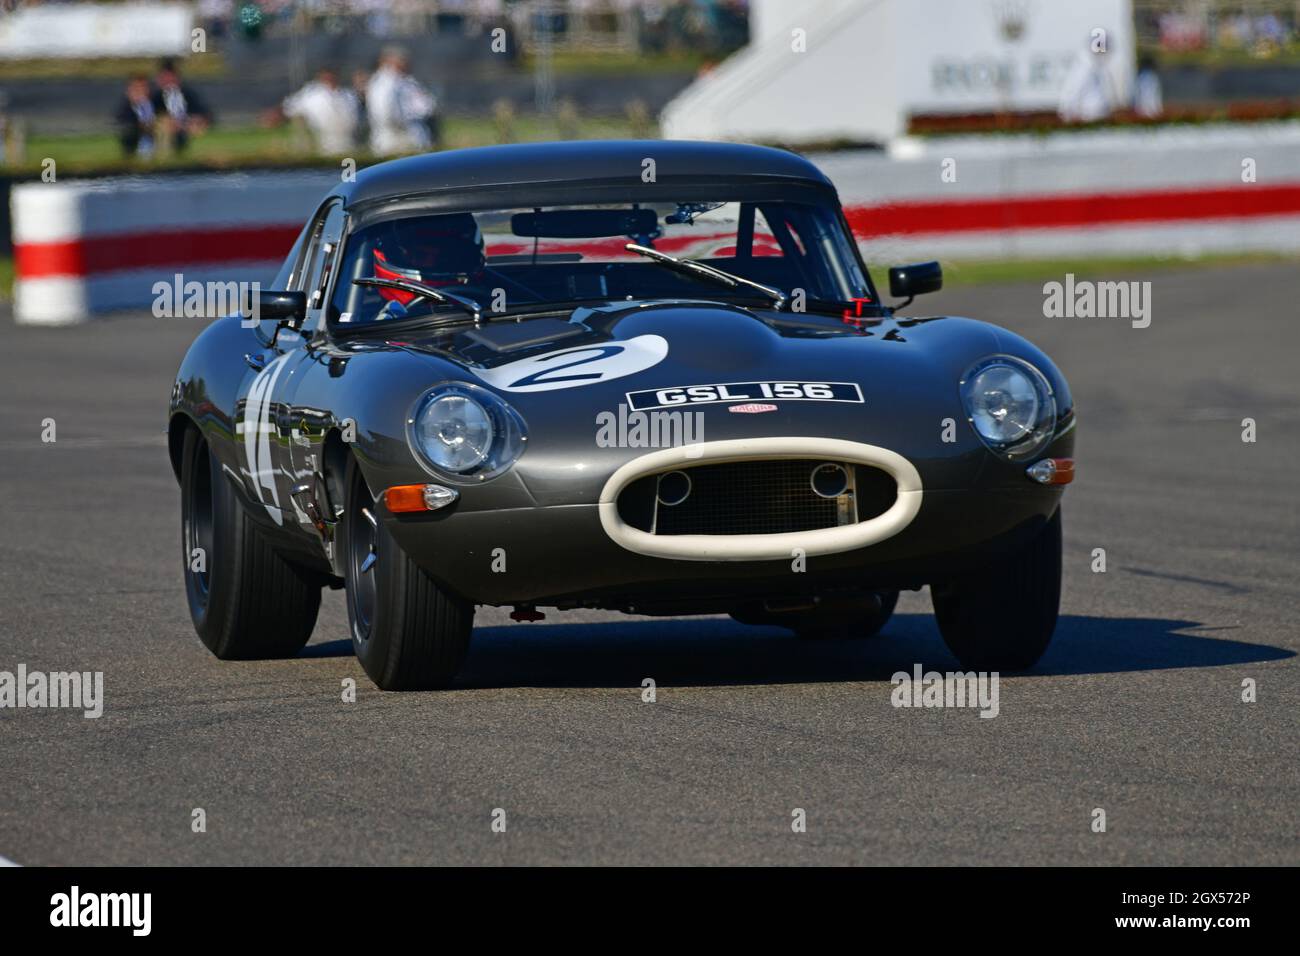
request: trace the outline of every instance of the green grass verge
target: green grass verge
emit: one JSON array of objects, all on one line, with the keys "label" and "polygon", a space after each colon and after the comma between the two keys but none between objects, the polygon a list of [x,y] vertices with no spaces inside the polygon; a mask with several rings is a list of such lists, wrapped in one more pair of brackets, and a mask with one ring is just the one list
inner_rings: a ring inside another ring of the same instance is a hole
[{"label": "green grass verge", "polygon": [[[97,58],[22,60],[0,61],[0,80],[9,81],[39,79],[87,78],[125,81],[128,77],[138,74],[153,76],[158,69],[159,57],[131,57],[127,58]],[[227,71],[224,59],[219,52],[192,55],[179,60],[178,64],[188,79],[199,79],[223,76]]]},{"label": "green grass verge", "polygon": [[8,301],[12,296],[12,290],[14,275],[14,265],[12,257],[6,256],[0,256],[0,301]]},{"label": "green grass verge", "polygon": [[[1073,273],[1077,279],[1109,279],[1119,276],[1137,276],[1156,271],[1162,272],[1265,263],[1300,261],[1299,257],[1267,253],[1244,253],[1240,254],[1215,254],[1191,257],[1111,257],[1035,260],[955,260],[943,262],[945,284],[949,287],[1001,283],[1018,283],[1060,281],[1066,273]],[[885,274],[880,266],[872,266],[873,274]]]},{"label": "green grass verge", "polygon": [[[511,123],[506,139],[513,142],[531,142],[579,139],[658,138],[657,127],[637,129],[632,122],[622,116],[604,116],[582,117],[570,124],[562,125],[554,120],[530,116],[517,116]],[[502,133],[495,119],[463,116],[449,116],[443,122],[444,145],[448,148],[489,145],[503,141]]]},{"label": "green grass verge", "polygon": [[[27,139],[24,162],[4,169],[22,175],[38,175],[44,158],[54,158],[59,176],[141,172],[155,169],[214,168],[265,165],[337,165],[337,161],[316,156],[304,131],[291,127],[275,128],[217,126],[192,142],[185,154],[164,159],[146,161],[124,158],[115,136],[108,132],[79,135],[33,135]],[[655,128],[639,128],[631,121],[620,116],[581,118],[567,125],[530,116],[518,116],[501,123],[492,118],[449,116],[442,122],[445,148],[487,145],[504,141],[530,142],[557,139],[595,139],[658,136]],[[362,167],[376,160],[360,149],[354,157]]]},{"label": "green grass verge", "polygon": [[138,161],[125,158],[116,137],[110,133],[53,136],[35,135],[28,138],[26,146],[26,162],[19,168],[31,172],[39,172],[42,159],[54,158],[59,174],[98,171],[128,171],[194,165],[225,166],[262,160],[281,161],[302,159],[302,150],[295,148],[291,131],[254,128],[225,128],[218,126],[192,142],[190,149],[184,154],[157,161]]},{"label": "green grass verge", "polygon": [[[642,75],[698,71],[704,64],[719,62],[729,56],[728,52],[682,51],[673,53],[645,54],[592,50],[555,51],[552,55],[552,67],[557,74],[597,74]],[[521,65],[528,70],[534,69],[533,57],[525,55]]]}]

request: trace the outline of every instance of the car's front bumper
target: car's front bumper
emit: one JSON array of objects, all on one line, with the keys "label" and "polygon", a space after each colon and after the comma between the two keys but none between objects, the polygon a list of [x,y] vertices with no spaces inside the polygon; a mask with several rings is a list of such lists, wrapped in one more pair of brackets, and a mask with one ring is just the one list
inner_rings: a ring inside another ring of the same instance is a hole
[{"label": "car's front bumper", "polygon": [[550,606],[601,606],[652,612],[723,611],[745,599],[791,596],[854,588],[913,588],[984,566],[1028,541],[1055,512],[1063,489],[1026,482],[1021,489],[925,491],[919,510],[904,529],[880,542],[836,553],[761,560],[684,560],[640,554],[618,544],[605,530],[598,505],[572,505],[463,513],[390,516],[387,523],[402,548],[441,584],[475,603],[501,605],[528,603]]}]

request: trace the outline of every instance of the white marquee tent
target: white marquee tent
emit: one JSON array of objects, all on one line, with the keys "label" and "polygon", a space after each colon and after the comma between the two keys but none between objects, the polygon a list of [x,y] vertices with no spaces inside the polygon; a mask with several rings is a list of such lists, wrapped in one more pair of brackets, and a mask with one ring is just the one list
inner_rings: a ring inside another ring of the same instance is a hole
[{"label": "white marquee tent", "polygon": [[1104,74],[1115,102],[1128,103],[1134,71],[1134,36],[1130,0],[752,0],[751,44],[703,76],[666,106],[662,116],[663,133],[670,138],[755,140],[794,143],[839,140],[886,143],[905,133],[909,115],[1055,110],[1067,75],[1075,62],[1090,55],[1102,30]]}]

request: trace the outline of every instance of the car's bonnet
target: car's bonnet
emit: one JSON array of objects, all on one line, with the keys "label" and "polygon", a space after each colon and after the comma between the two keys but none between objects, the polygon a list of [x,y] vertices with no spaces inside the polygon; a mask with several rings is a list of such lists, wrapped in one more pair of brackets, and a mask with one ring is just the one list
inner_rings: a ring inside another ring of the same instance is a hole
[{"label": "car's bonnet", "polygon": [[589,389],[619,380],[620,386],[643,388],[730,381],[821,381],[839,378],[873,385],[885,380],[922,389],[932,372],[959,373],[967,363],[993,349],[995,340],[988,325],[957,318],[852,320],[825,314],[777,312],[704,301],[620,302],[518,321],[505,318],[450,336],[404,336],[409,348],[453,360],[469,374],[506,394],[553,395],[572,400]]}]

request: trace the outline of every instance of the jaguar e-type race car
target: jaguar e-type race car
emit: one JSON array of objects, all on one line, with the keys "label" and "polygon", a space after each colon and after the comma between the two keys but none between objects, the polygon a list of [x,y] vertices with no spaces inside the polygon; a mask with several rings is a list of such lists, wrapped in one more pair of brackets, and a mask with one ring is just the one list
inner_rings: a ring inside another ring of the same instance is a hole
[{"label": "jaguar e-type race car", "polygon": [[[830,182],[810,162],[784,151],[739,145],[678,142],[578,142],[460,150],[381,163],[336,186],[308,221],[270,289],[252,291],[242,313],[211,322],[193,343],[175,379],[168,422],[171,463],[181,485],[185,583],[194,626],[209,649],[221,659],[292,656],[310,639],[324,586],[345,588],[353,646],[366,672],[381,689],[435,688],[451,682],[469,647],[475,605],[511,606],[516,620],[538,620],[541,608],[603,608],[650,615],[730,614],[743,623],[784,625],[804,637],[874,635],[890,617],[900,590],[930,586],[941,635],[967,668],[1026,669],[1042,655],[1056,626],[1061,568],[1060,495],[1073,474],[1074,409],[1065,379],[1045,355],[1020,336],[971,318],[900,318],[873,285]],[[941,286],[937,262],[889,269],[890,295],[907,300]]]}]

